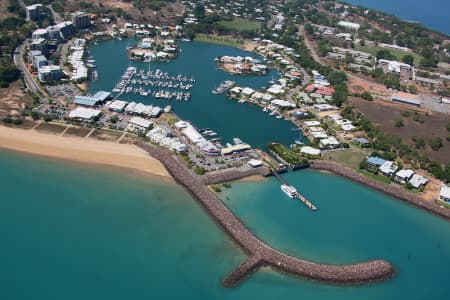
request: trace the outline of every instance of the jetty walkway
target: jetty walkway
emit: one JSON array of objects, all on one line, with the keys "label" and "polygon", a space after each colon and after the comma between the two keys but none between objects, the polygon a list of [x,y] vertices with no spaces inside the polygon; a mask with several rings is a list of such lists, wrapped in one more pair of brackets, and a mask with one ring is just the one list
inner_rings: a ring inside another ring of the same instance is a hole
[{"label": "jetty walkway", "polygon": [[[317,209],[317,207],[304,196],[299,192],[297,190],[296,198],[298,199],[309,208],[314,211],[318,210]],[[275,171],[272,171],[272,174],[283,184],[290,186],[290,185],[286,180],[285,178],[284,178],[279,174]]]},{"label": "jetty walkway", "polygon": [[375,260],[356,264],[344,265],[329,265],[316,263],[296,258],[283,253],[271,247],[257,237],[243,224],[239,218],[232,213],[214,193],[187,168],[182,158],[160,147],[140,142],[136,144],[146,151],[153,157],[159,160],[176,181],[183,186],[193,195],[212,217],[235,242],[248,254],[249,258],[234,271],[224,278],[222,282],[225,287],[232,287],[238,285],[249,275],[262,266],[268,266],[279,272],[323,282],[338,284],[363,284],[386,279],[394,275],[394,268],[390,263],[382,260]]}]

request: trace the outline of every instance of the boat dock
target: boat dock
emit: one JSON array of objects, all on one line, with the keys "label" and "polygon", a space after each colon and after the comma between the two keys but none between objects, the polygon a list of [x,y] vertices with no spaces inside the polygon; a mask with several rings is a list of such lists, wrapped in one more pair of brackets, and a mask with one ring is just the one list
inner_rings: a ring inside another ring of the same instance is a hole
[{"label": "boat dock", "polygon": [[[303,203],[309,208],[314,211],[318,210],[317,209],[317,207],[305,197],[300,193],[297,190],[296,197],[294,197],[298,199]],[[293,186],[287,182],[286,179],[281,176],[278,172],[274,171],[271,173],[283,184],[289,186]]]}]

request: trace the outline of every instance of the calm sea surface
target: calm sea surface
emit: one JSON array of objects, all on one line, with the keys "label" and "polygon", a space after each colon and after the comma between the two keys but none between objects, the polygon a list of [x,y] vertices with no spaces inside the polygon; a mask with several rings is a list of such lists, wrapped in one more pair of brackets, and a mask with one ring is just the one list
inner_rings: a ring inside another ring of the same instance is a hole
[{"label": "calm sea surface", "polygon": [[[450,299],[450,255],[450,223],[339,177],[307,170],[285,175],[288,179],[319,207],[314,214],[297,201],[289,200],[280,190],[279,183],[272,179],[257,183],[234,183],[231,189],[223,189],[222,199],[258,236],[273,246],[296,256],[327,263],[346,263],[378,258],[390,260],[398,270],[394,279],[385,282],[361,287],[340,287],[318,284],[281,275],[268,270],[259,271],[236,289],[224,289],[219,282],[246,258],[243,254],[215,224],[188,193],[176,185],[151,177],[143,178],[131,172],[122,172],[0,151],[0,299],[258,299],[394,299]],[[174,74],[183,73],[196,76],[197,84],[190,102],[172,103],[179,115],[194,122],[198,127],[209,127],[228,139],[238,136],[254,145],[262,145],[274,139],[289,144],[297,135],[288,122],[269,117],[254,106],[236,103],[221,96],[213,96],[209,91],[228,75],[214,68],[213,57],[220,55],[244,53],[231,48],[197,43],[183,44],[183,53],[175,62],[157,66]],[[93,51],[99,65],[100,79],[92,89],[110,89],[128,63],[125,57],[126,41],[112,41],[96,46]],[[256,87],[267,84],[268,78],[253,77],[237,79]],[[146,98],[135,96],[141,102]]]},{"label": "calm sea surface", "polygon": [[320,209],[314,214],[300,203],[284,197],[275,179],[260,183],[236,183],[222,194],[223,201],[244,220],[257,235],[272,245],[294,255],[321,262],[344,263],[377,258],[384,258],[392,262],[398,271],[394,279],[385,282],[361,287],[340,287],[318,284],[284,276],[268,270],[259,271],[242,285],[234,289],[224,289],[219,281],[246,258],[215,224],[189,194],[178,186],[155,179],[139,178],[137,175],[10,153],[0,152],[0,181],[3,187],[0,208],[0,299],[196,299],[331,299],[449,299],[450,257],[450,223],[338,177],[310,171],[303,171],[288,175],[288,179],[305,193]]},{"label": "calm sea surface", "polygon": [[429,0],[427,1],[415,0],[346,0],[344,1],[352,4],[359,5],[393,14],[401,18],[406,20],[419,22],[428,27],[442,32],[450,35],[450,20],[449,16],[450,8],[450,1],[446,0]]},{"label": "calm sea surface", "polygon": [[[270,116],[257,106],[236,103],[237,101],[228,99],[225,94],[219,95],[211,94],[212,90],[225,80],[230,79],[243,85],[257,89],[267,85],[272,78],[277,78],[278,72],[272,71],[268,76],[252,76],[240,77],[232,76],[225,72],[217,69],[214,58],[221,55],[242,56],[247,55],[256,56],[250,53],[235,48],[196,42],[182,42],[182,51],[178,58],[169,63],[153,63],[149,66],[152,70],[159,69],[174,76],[180,73],[189,77],[193,76],[197,82],[191,92],[191,100],[187,102],[183,101],[155,99],[134,94],[122,95],[120,99],[158,105],[163,107],[170,104],[181,118],[192,121],[199,128],[210,128],[223,138],[223,143],[232,142],[233,137],[238,137],[255,147],[260,147],[271,141],[277,141],[288,145],[293,143],[300,133],[291,129],[295,127],[290,122]],[[95,57],[99,71],[99,80],[91,85],[91,91],[104,90],[111,91],[130,62],[127,57],[125,50],[128,45],[132,45],[132,40],[111,40],[92,47],[91,54]],[[140,69],[148,70],[148,64],[139,62],[130,63]]]}]

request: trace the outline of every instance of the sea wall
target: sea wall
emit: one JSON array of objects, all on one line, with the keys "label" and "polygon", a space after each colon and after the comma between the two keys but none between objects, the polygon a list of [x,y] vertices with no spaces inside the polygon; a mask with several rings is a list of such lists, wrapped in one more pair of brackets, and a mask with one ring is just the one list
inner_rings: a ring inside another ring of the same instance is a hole
[{"label": "sea wall", "polygon": [[382,260],[375,260],[357,264],[343,265],[325,265],[296,258],[283,253],[271,247],[255,236],[241,221],[237,216],[233,214],[213,192],[187,168],[182,158],[160,147],[140,142],[138,145],[163,164],[176,181],[187,189],[231,238],[251,257],[221,282],[227,287],[232,287],[238,284],[262,265],[269,266],[273,269],[287,274],[324,282],[339,284],[362,284],[386,279],[394,275],[394,268],[390,263]]},{"label": "sea wall", "polygon": [[256,175],[267,176],[271,172],[268,168],[264,167],[257,167],[259,168],[254,168],[246,170],[240,170],[234,169],[217,171],[213,172],[209,172],[199,178],[204,184],[209,185],[214,184],[218,184],[235,181],[244,178]]},{"label": "sea wall", "polygon": [[443,208],[437,204],[433,202],[423,200],[422,198],[407,191],[401,187],[384,183],[363,175],[351,169],[331,161],[319,160],[311,161],[310,167],[314,169],[329,171],[333,173],[347,178],[353,181],[364,185],[381,192],[394,197],[408,203],[444,218],[450,221],[450,209]]}]

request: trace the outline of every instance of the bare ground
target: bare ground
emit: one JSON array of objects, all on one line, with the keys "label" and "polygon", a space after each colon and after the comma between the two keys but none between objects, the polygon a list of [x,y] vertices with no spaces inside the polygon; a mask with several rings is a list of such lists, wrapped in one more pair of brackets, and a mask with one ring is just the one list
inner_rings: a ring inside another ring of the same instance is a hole
[{"label": "bare ground", "polygon": [[[427,144],[424,151],[428,154],[430,158],[437,160],[443,163],[450,163],[450,143],[446,139],[447,134],[446,125],[450,121],[447,115],[434,112],[432,113],[419,113],[424,120],[423,124],[413,120],[414,113],[409,110],[409,107],[402,108],[400,105],[394,105],[380,101],[367,101],[359,98],[351,97],[349,102],[360,111],[372,122],[380,126],[383,132],[396,136],[401,137],[403,141],[412,143],[411,138],[414,136],[423,138]],[[437,151],[432,150],[429,146],[427,141],[436,137],[440,137],[443,142],[443,147]],[[395,120],[399,118],[403,118],[404,127],[395,127]],[[403,111],[410,111],[409,117],[401,117]]]},{"label": "bare ground", "polygon": [[31,107],[33,105],[33,101],[31,97],[20,89],[21,83],[18,81],[13,83],[7,88],[0,88],[0,117],[12,116],[16,116],[20,115],[21,111],[27,107]]}]

